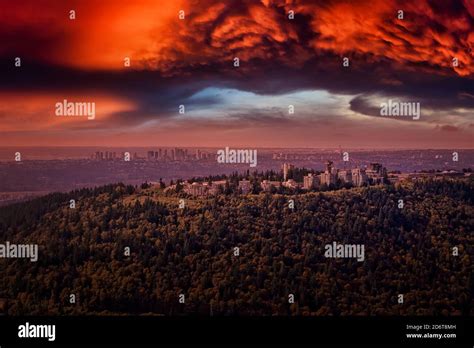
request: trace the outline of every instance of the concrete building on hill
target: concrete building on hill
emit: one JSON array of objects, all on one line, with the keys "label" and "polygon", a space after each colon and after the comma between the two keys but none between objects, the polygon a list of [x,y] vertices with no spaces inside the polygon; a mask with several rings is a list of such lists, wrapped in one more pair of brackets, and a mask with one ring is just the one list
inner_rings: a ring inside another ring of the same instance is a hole
[{"label": "concrete building on hill", "polygon": [[294,165],[288,163],[284,163],[282,166],[284,180],[285,182],[288,178],[289,171],[293,170],[295,168]]},{"label": "concrete building on hill", "polygon": [[303,177],[303,188],[308,190],[318,187],[320,184],[320,177],[312,174],[313,173],[309,173],[309,174]]},{"label": "concrete building on hill", "polygon": [[344,183],[352,183],[352,172],[349,168],[349,170],[342,170],[338,171],[338,179],[342,181]]},{"label": "concrete building on hill", "polygon": [[357,168],[352,170],[352,182],[354,186],[362,186],[368,182],[368,178],[366,174],[364,169]]},{"label": "concrete building on hill", "polygon": [[261,183],[261,187],[263,190],[264,191],[268,192],[270,191],[272,186],[276,188],[278,188],[281,186],[281,182],[279,181],[275,181],[263,180]]}]

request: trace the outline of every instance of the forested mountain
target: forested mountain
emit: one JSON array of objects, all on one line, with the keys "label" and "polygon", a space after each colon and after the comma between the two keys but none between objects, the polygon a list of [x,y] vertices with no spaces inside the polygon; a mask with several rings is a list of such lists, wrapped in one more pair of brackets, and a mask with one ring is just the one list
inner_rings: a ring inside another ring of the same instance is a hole
[{"label": "forested mountain", "polygon": [[[39,258],[36,263],[26,259],[0,259],[0,296],[6,314],[145,314],[181,315],[193,313],[210,315],[472,315],[474,216],[474,182],[465,179],[438,181],[423,181],[393,186],[378,186],[328,192],[291,195],[269,194],[250,195],[224,194],[208,198],[193,198],[145,185],[141,188],[119,184],[61,194],[53,194],[24,203],[0,208],[0,243],[39,243]],[[335,242],[365,245],[365,261],[359,262],[355,259],[332,259],[324,257],[324,245]],[[76,304],[70,304],[70,294],[76,294]],[[289,294],[294,294],[295,304],[288,303]],[[185,304],[179,302],[179,294],[185,294]],[[75,199],[76,208],[70,209],[70,199]],[[398,303],[398,294],[404,294],[403,304]],[[459,256],[453,255],[453,247],[458,247]],[[294,200],[294,209],[289,208],[289,199]],[[180,199],[184,199],[185,208],[180,208]],[[130,256],[126,256],[125,247],[130,247]]]}]

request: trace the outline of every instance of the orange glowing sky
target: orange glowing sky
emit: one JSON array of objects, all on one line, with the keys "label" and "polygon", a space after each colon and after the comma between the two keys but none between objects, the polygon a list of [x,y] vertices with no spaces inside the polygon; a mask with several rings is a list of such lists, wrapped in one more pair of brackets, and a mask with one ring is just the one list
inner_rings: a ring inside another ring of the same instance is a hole
[{"label": "orange glowing sky", "polygon": [[[14,1],[0,0],[0,61],[3,78],[0,82],[0,145],[156,145],[219,146],[229,144],[260,146],[336,146],[343,143],[350,147],[471,147],[474,133],[474,1],[408,1],[206,0],[92,0],[72,1],[34,0]],[[378,118],[376,107],[387,98],[419,102],[424,112],[419,122]],[[55,118],[53,104],[64,99],[75,101],[94,101],[98,107],[96,120]],[[180,104],[188,106],[186,115],[178,114],[177,109]],[[350,58],[350,68],[342,68],[343,57]],[[295,105],[295,115],[287,115],[288,104]],[[22,57],[21,68],[14,66],[14,57]],[[240,68],[233,67],[234,57],[240,58]],[[130,57],[131,67],[124,67],[125,57]],[[75,11],[76,19],[69,19],[71,9]],[[295,19],[288,19],[289,11],[294,11]],[[179,19],[180,11],[184,11],[185,19]],[[401,9],[404,19],[397,18]]]}]

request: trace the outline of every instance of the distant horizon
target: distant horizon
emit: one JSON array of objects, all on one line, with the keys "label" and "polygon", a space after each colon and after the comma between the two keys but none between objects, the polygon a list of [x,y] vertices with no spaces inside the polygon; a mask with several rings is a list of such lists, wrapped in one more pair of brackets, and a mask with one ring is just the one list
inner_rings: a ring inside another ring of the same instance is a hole
[{"label": "distant horizon", "polygon": [[0,149],[30,148],[44,149],[45,148],[138,148],[194,148],[199,149],[203,148],[212,149],[220,149],[225,147],[242,149],[243,148],[261,149],[270,150],[285,150],[289,149],[294,150],[344,150],[378,151],[391,151],[414,150],[443,150],[447,151],[464,150],[474,150],[474,147],[470,148],[457,147],[451,148],[436,148],[432,147],[422,148],[374,148],[338,147],[262,147],[230,145],[220,146],[197,146],[175,145],[153,145],[135,146],[137,145],[129,146],[102,146],[98,145],[84,146],[64,146],[60,145],[56,146],[32,145],[23,145],[13,146],[15,145],[3,146],[0,145]]}]

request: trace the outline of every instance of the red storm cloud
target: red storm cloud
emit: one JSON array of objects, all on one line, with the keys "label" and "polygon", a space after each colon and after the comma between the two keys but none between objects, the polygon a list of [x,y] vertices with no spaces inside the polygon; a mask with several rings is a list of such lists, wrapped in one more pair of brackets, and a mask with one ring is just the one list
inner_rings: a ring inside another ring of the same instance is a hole
[{"label": "red storm cloud", "polygon": [[[459,1],[456,8],[446,11],[442,1],[359,1],[249,0],[229,1],[205,0],[181,0],[165,1],[145,0],[133,1],[89,0],[65,2],[38,0],[17,2],[3,1],[0,16],[1,58],[21,56],[26,60],[38,61],[82,69],[113,70],[123,68],[124,57],[130,57],[133,68],[159,71],[169,75],[177,75],[200,69],[225,69],[231,66],[234,57],[239,57],[244,73],[248,67],[257,68],[263,64],[298,67],[328,55],[338,58],[347,56],[356,64],[370,64],[374,62],[389,61],[405,69],[422,68],[437,73],[471,76],[474,68],[474,2],[470,0]],[[76,20],[69,20],[69,10],[76,11]],[[179,18],[180,11],[184,11],[184,19]],[[290,13],[294,13],[294,19],[289,18]]]}]

